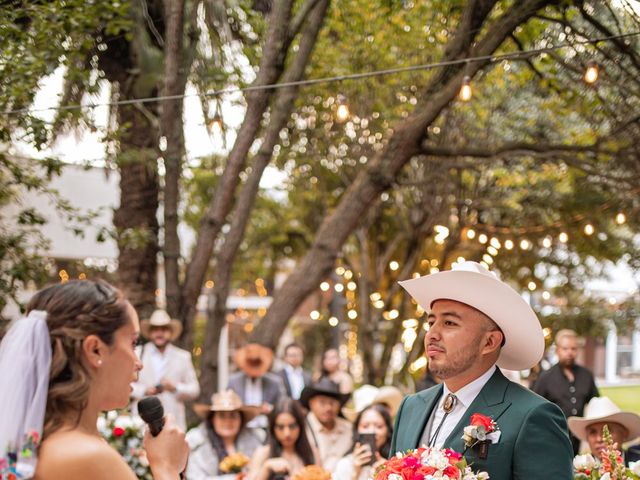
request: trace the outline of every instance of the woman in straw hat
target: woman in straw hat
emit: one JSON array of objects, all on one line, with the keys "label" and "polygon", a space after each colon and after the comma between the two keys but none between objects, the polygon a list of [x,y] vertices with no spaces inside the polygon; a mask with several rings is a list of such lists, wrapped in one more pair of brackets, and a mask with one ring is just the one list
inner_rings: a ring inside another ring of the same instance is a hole
[{"label": "woman in straw hat", "polygon": [[[640,436],[640,416],[632,412],[623,411],[612,401],[606,397],[594,397],[585,408],[585,413],[583,417],[572,416],[568,418],[568,426],[572,433],[579,439],[588,443],[590,452],[596,459],[600,458],[606,446],[603,439],[603,426],[607,426],[618,449],[622,449],[622,444],[631,441]],[[627,464],[630,458],[625,458]]]},{"label": "woman in straw hat", "polygon": [[239,452],[249,458],[260,445],[260,441],[246,428],[246,424],[260,412],[258,407],[244,405],[238,395],[230,389],[225,391],[213,394],[210,404],[195,404],[194,411],[204,420],[201,424],[187,433],[187,439],[191,452],[186,472],[188,480],[205,480],[224,478],[224,473],[220,469],[220,464],[225,457]]},{"label": "woman in straw hat", "polygon": [[249,480],[272,480],[278,478],[290,478],[303,469],[306,465],[318,464],[318,454],[312,447],[306,435],[304,414],[298,401],[289,398],[285,398],[278,402],[269,415],[269,431],[268,444],[258,449],[252,457],[248,475]]}]

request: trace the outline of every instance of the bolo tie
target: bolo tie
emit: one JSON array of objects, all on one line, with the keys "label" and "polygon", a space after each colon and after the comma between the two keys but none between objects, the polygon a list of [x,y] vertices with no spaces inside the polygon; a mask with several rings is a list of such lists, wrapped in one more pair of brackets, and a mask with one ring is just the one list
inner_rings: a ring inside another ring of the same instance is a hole
[{"label": "bolo tie", "polygon": [[440,431],[447,417],[453,410],[457,402],[457,398],[454,394],[450,393],[445,397],[442,407],[445,413],[433,435],[429,441],[428,446],[433,447]]}]

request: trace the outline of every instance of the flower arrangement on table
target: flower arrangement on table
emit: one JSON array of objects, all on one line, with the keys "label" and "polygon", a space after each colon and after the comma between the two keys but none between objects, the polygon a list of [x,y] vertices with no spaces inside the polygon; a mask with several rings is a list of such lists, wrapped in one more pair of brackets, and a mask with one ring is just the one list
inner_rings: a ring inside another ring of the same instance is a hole
[{"label": "flower arrangement on table", "polygon": [[439,449],[427,447],[421,447],[403,454],[399,453],[386,461],[377,469],[374,475],[374,480],[384,480],[425,479],[436,478],[446,480],[486,480],[490,476],[485,472],[474,473],[461,454],[449,449]]},{"label": "flower arrangement on table", "polygon": [[602,454],[602,459],[599,463],[591,454],[577,455],[573,461],[575,480],[636,480],[640,479],[640,462],[631,462],[628,468],[624,466],[624,461],[621,453],[617,448],[617,444],[614,443],[606,424],[603,428],[603,439],[605,444],[605,448]]},{"label": "flower arrangement on table", "polygon": [[249,462],[249,458],[241,452],[236,452],[238,453],[231,454],[227,456],[220,462],[219,469],[222,473],[229,474],[237,474],[242,472],[244,468]]},{"label": "flower arrangement on table", "polygon": [[308,465],[292,477],[292,480],[331,480],[331,473],[316,465]]},{"label": "flower arrangement on table", "polygon": [[105,415],[98,418],[98,430],[108,442],[111,445],[117,450],[132,469],[138,478],[142,480],[153,480],[145,452],[143,448],[143,441],[145,424],[142,419],[136,416],[130,416],[126,414],[120,414],[116,411],[110,411]]}]

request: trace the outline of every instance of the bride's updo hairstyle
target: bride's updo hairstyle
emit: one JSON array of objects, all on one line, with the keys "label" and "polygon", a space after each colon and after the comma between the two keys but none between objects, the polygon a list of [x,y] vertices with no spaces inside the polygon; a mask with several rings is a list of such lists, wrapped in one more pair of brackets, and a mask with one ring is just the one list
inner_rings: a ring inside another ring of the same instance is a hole
[{"label": "bride's updo hairstyle", "polygon": [[83,361],[82,347],[83,341],[88,335],[95,335],[108,345],[112,345],[115,331],[126,324],[129,318],[127,312],[127,302],[120,291],[104,281],[74,280],[45,288],[34,295],[27,306],[27,312],[34,310],[46,311],[52,351],[49,385],[44,426],[44,437],[56,431],[69,415],[77,415],[76,422],[79,422],[82,411],[87,406],[89,389],[91,381],[91,373]]}]

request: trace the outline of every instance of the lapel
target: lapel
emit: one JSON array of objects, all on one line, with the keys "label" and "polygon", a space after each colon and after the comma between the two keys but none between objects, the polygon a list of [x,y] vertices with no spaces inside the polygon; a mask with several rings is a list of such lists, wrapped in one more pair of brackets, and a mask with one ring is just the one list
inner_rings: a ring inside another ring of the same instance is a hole
[{"label": "lapel", "polygon": [[282,371],[282,376],[284,385],[288,396],[291,396],[292,394],[291,386],[289,381],[288,372],[285,368]]},{"label": "lapel", "polygon": [[444,443],[443,446],[454,450],[458,452],[462,452],[466,449],[462,437],[464,427],[470,424],[471,415],[475,413],[481,413],[490,417],[499,424],[498,419],[507,409],[512,403],[506,399],[506,392],[510,382],[504,376],[498,367],[495,372],[488,381],[474,400]]},{"label": "lapel", "polygon": [[407,431],[413,433],[413,437],[409,438],[408,444],[415,448],[421,446],[419,444],[432,411],[442,394],[443,388],[442,384],[438,385],[417,395],[425,404],[419,409],[415,418],[409,418],[408,421],[411,426],[420,427],[418,428],[408,428]]}]

